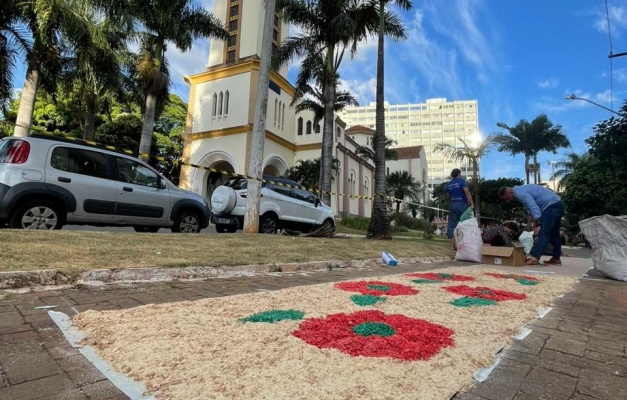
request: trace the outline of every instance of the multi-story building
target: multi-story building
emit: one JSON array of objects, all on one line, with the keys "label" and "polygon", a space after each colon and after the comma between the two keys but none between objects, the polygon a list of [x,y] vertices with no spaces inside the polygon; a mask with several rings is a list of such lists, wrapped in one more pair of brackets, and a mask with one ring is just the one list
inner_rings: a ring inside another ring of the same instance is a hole
[{"label": "multi-story building", "polygon": [[[473,171],[471,163],[455,161],[447,158],[440,152],[434,152],[434,147],[439,143],[459,144],[458,136],[471,142],[480,140],[478,117],[477,100],[448,101],[444,98],[427,99],[425,103],[389,105],[386,101],[385,108],[385,135],[396,142],[395,147],[402,148],[406,147],[423,146],[428,162],[428,185],[430,189],[450,179],[450,173],[453,168],[460,168],[463,176],[472,177]],[[345,108],[340,114],[348,127],[357,126],[363,126],[375,129],[375,103],[371,103],[367,106]]]}]

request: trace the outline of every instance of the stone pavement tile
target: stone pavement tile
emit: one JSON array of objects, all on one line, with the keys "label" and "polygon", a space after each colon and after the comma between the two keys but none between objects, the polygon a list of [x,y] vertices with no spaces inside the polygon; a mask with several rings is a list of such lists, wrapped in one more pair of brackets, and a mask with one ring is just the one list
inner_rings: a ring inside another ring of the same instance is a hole
[{"label": "stone pavement tile", "polygon": [[23,316],[17,311],[5,312],[0,314],[0,329],[15,325],[17,325],[25,323]]},{"label": "stone pavement tile", "polygon": [[115,309],[119,309],[120,308],[116,305],[112,304],[107,301],[107,302],[92,303],[86,304],[78,304],[72,307],[80,313],[81,312],[89,310],[103,311]]},{"label": "stone pavement tile", "polygon": [[513,399],[531,368],[529,365],[519,363],[510,359],[504,358],[488,377],[486,381],[476,385],[471,391],[472,393],[483,397],[490,400],[509,400]]},{"label": "stone pavement tile", "polygon": [[526,353],[513,350],[509,350],[504,353],[504,356],[518,362],[530,365],[531,366],[536,366],[562,374],[574,377],[579,376],[580,368],[569,364],[548,360]]},{"label": "stone pavement tile", "polygon": [[535,332],[541,333],[549,336],[558,337],[566,339],[569,339],[577,341],[586,342],[588,341],[588,336],[584,335],[561,331],[553,329],[549,329],[541,327],[534,327],[533,330]]},{"label": "stone pavement tile", "polygon": [[574,393],[577,382],[576,378],[538,367],[533,367],[531,371],[528,373],[524,382],[521,386],[520,390],[536,399],[540,398],[548,400],[566,400]]},{"label": "stone pavement tile", "polygon": [[[524,392],[520,391],[518,392],[517,392],[514,398],[514,400],[538,400],[538,397],[530,395]],[[545,398],[540,398],[543,399]]]},{"label": "stone pavement tile", "polygon": [[537,318],[531,322],[527,324],[532,329],[537,326],[537,327],[541,327],[549,329],[556,329],[563,320],[563,316],[553,316],[552,317],[550,313],[543,318]]},{"label": "stone pavement tile", "polygon": [[10,386],[0,389],[0,399],[7,400],[23,400],[48,399],[51,397],[64,392],[76,390],[75,386],[69,378],[64,374],[58,374],[47,377]]},{"label": "stone pavement tile", "polygon": [[487,400],[486,398],[479,395],[475,393],[471,390],[464,393],[460,393],[454,396],[451,400]]},{"label": "stone pavement tile", "polygon": [[4,346],[0,346],[0,364],[6,363],[10,358],[14,358],[19,356],[24,353],[43,351],[44,349],[39,338],[35,340],[21,341],[10,345]]},{"label": "stone pavement tile", "polygon": [[618,341],[606,340],[595,338],[590,338],[587,344],[586,350],[594,352],[598,352],[612,355],[623,356],[623,357],[627,356],[626,349],[626,341]]},{"label": "stone pavement tile", "polygon": [[122,308],[122,309],[131,308],[143,305],[143,304],[136,300],[128,297],[124,297],[120,298],[113,298],[108,300],[111,304],[116,306]]},{"label": "stone pavement tile", "polygon": [[625,343],[627,342],[627,334],[619,333],[611,331],[607,331],[602,329],[591,329],[589,333],[591,337],[605,340],[609,341],[613,341]]},{"label": "stone pavement tile", "polygon": [[17,311],[17,309],[14,305],[6,304],[2,304],[4,305],[0,305],[0,318],[2,314],[3,313],[8,312],[12,312]]},{"label": "stone pavement tile", "polygon": [[78,349],[73,347],[67,342],[66,345],[62,345],[54,347],[51,347],[46,349],[50,354],[53,359],[58,360],[64,358],[80,355],[82,355]]},{"label": "stone pavement tile", "polygon": [[575,321],[568,319],[563,319],[558,326],[557,330],[582,335],[586,335],[593,326],[593,321]]},{"label": "stone pavement tile", "polygon": [[584,357],[579,357],[568,354],[557,352],[552,350],[544,349],[539,356],[542,360],[551,361],[571,365],[583,369],[588,369],[607,374],[615,374],[617,371],[621,371],[617,365]]},{"label": "stone pavement tile", "polygon": [[627,318],[608,316],[601,316],[597,318],[596,317],[595,322],[600,323],[611,324],[626,327],[627,329]]},{"label": "stone pavement tile", "polygon": [[36,400],[86,400],[88,399],[82,392],[79,388],[69,388],[65,390],[51,395],[48,395],[42,398]]},{"label": "stone pavement tile", "polygon": [[4,374],[4,372],[1,366],[0,367],[0,389],[8,386],[8,383]]},{"label": "stone pavement tile", "polygon": [[98,400],[103,399],[108,399],[117,396],[123,396],[124,399],[128,398],[121,391],[108,380],[104,380],[93,383],[87,384],[81,387],[82,392],[90,399]]},{"label": "stone pavement tile", "polygon": [[3,360],[2,365],[8,381],[10,385],[15,385],[27,381],[33,380],[58,374],[62,372],[58,365],[48,352],[43,351],[30,352],[24,353],[17,357],[11,357],[6,360]]},{"label": "stone pavement tile", "polygon": [[44,306],[48,305],[43,302],[39,301],[35,303],[32,303],[22,304],[16,305],[16,307],[20,313],[24,316],[39,314],[40,314],[45,311],[41,309],[37,309],[36,307]]},{"label": "stone pavement tile", "polygon": [[37,340],[41,339],[39,335],[28,325],[28,326],[32,330],[19,332],[8,334],[0,335],[0,347],[9,346],[15,343],[19,343],[24,341]]},{"label": "stone pavement tile", "polygon": [[25,322],[30,324],[33,323],[37,322],[48,321],[52,322],[52,320],[48,314],[47,310],[43,311],[41,314],[37,314],[29,315],[24,317]]},{"label": "stone pavement tile", "polygon": [[608,323],[604,323],[599,321],[595,321],[591,329],[600,329],[614,332],[627,334],[627,325],[619,325]]},{"label": "stone pavement tile", "polygon": [[1,327],[0,328],[0,338],[8,334],[18,333],[33,330],[33,329],[30,324],[23,323],[25,324],[20,324]]},{"label": "stone pavement tile", "polygon": [[47,305],[62,306],[73,305],[77,304],[76,301],[69,297],[61,294],[62,293],[58,293],[56,296],[46,297],[41,298],[41,300],[45,302]]},{"label": "stone pavement tile", "polygon": [[577,386],[577,391],[582,394],[587,395],[601,399],[623,399],[627,398],[627,378],[613,376],[609,374],[587,369],[581,370],[581,372]]},{"label": "stone pavement tile", "polygon": [[569,400],[598,400],[597,398],[585,395],[579,393],[575,393]]},{"label": "stone pavement tile", "polygon": [[511,349],[517,351],[536,355],[540,353],[544,347],[547,340],[548,340],[549,336],[545,334],[538,332],[534,330],[521,341],[516,341],[512,344]]},{"label": "stone pavement tile", "polygon": [[583,356],[586,348],[586,342],[583,342],[557,336],[552,336],[548,338],[544,348],[578,356]]},{"label": "stone pavement tile", "polygon": [[601,364],[598,368],[594,368],[589,364],[590,369],[602,370],[617,376],[627,377],[627,357],[619,356],[615,356],[603,353],[593,352],[586,350],[585,354],[585,358],[590,361],[594,364]]}]

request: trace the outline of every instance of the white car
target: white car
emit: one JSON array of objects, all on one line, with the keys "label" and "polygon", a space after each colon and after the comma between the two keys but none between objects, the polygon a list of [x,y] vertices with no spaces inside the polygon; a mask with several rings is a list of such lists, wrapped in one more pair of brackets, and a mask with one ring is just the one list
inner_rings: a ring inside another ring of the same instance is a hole
[{"label": "white car", "polygon": [[[272,177],[265,177],[269,182],[263,183],[261,188],[259,232],[273,234],[282,229],[286,229],[308,233],[322,227],[329,232],[335,232],[335,222],[332,209],[323,203],[312,193],[296,182],[284,178]],[[243,228],[246,209],[247,180],[242,178],[231,178],[223,185],[216,188],[211,197],[211,205],[212,209],[211,222],[216,226],[217,233],[232,232]]]}]

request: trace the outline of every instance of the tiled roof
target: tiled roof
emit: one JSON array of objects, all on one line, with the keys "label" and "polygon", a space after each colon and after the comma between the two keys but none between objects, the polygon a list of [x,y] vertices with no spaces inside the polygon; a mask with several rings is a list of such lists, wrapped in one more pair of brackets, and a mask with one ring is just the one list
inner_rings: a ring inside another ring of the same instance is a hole
[{"label": "tiled roof", "polygon": [[412,147],[406,147],[396,148],[394,149],[396,152],[398,159],[413,159],[420,158],[420,154],[422,150],[423,146],[414,146]]},{"label": "tiled roof", "polygon": [[347,134],[354,133],[363,133],[372,134],[372,136],[375,132],[376,131],[372,129],[362,125],[357,125],[349,128],[345,130],[346,135]]}]

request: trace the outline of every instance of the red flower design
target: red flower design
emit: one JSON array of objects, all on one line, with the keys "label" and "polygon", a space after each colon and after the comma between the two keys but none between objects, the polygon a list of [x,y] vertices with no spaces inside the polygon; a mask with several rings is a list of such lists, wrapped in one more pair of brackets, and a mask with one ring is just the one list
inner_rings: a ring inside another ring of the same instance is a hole
[{"label": "red flower design", "polygon": [[522,293],[523,294],[484,287],[470,287],[466,285],[461,285],[459,286],[451,286],[442,288],[452,293],[470,297],[479,298],[497,301],[514,300],[522,300],[527,298],[526,294]]},{"label": "red flower design", "polygon": [[510,274],[488,273],[484,273],[484,275],[486,275],[497,278],[502,279],[525,279],[536,282],[540,282],[540,279],[537,278],[532,276],[514,274]]},{"label": "red flower design", "polygon": [[468,276],[454,274],[442,273],[411,273],[409,274],[405,274],[406,277],[417,278],[428,280],[437,281],[474,281],[476,278]]},{"label": "red flower design", "polygon": [[427,360],[438,353],[442,348],[455,345],[451,337],[454,332],[440,325],[434,324],[423,320],[410,318],[402,315],[387,315],[377,310],[361,311],[350,314],[341,313],[330,315],[324,318],[313,318],[303,321],[293,335],[312,345],[321,348],[334,348],[353,356],[378,357],[389,357],[404,360]]},{"label": "red flower design", "polygon": [[335,287],[341,290],[352,292],[357,292],[366,295],[380,296],[385,295],[389,296],[408,295],[414,295],[420,292],[419,291],[409,286],[393,283],[378,281],[360,281],[356,282],[341,282],[336,284]]}]

